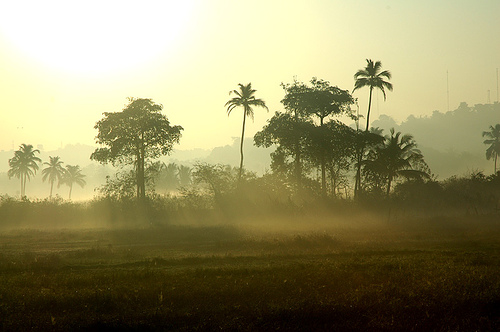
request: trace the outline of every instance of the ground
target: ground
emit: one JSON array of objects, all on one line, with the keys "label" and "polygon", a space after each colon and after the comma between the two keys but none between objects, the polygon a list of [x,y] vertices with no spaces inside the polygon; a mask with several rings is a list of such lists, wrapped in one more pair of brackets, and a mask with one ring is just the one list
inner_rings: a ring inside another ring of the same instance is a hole
[{"label": "ground", "polygon": [[0,232],[0,329],[5,331],[48,330],[189,330],[352,330],[417,331],[500,330],[500,221],[486,217],[439,218],[382,223],[366,222],[331,224],[326,220],[322,226],[300,227],[298,220],[290,227],[260,229],[251,225],[173,226],[119,229],[92,229],[12,230]]}]

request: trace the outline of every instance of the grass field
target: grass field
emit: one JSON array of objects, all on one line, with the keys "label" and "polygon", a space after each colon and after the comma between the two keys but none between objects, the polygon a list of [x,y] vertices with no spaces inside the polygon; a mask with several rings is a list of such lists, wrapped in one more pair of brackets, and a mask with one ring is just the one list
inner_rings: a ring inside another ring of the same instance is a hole
[{"label": "grass field", "polygon": [[53,330],[291,330],[449,331],[500,330],[500,220],[491,217],[439,218],[393,223],[364,222],[333,224],[326,220],[320,225],[305,226],[298,221],[288,227],[276,227],[264,222],[262,228],[252,224],[236,226],[171,226],[137,229],[36,230],[30,229],[0,232],[0,329],[4,331]]}]

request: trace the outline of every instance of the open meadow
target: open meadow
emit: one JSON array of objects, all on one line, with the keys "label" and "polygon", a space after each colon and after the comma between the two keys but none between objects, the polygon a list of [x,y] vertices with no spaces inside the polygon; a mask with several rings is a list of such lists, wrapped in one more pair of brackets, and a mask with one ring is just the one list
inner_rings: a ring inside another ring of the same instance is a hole
[{"label": "open meadow", "polygon": [[271,226],[272,222],[262,222],[260,226],[250,223],[235,226],[215,225],[170,226],[114,229],[106,228],[37,230],[4,230],[0,232],[0,329],[4,331],[50,330],[208,330],[358,330],[463,331],[500,329],[500,222],[497,216],[480,216],[428,218],[394,222],[361,221],[332,223],[328,220],[306,227],[308,221],[293,220],[285,227]]}]

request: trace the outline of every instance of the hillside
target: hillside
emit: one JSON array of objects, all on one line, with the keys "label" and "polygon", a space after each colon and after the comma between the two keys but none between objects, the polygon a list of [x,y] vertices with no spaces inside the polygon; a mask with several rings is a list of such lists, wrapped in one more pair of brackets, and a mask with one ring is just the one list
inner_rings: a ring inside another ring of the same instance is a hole
[{"label": "hillside", "polygon": [[404,134],[408,133],[413,135],[417,143],[432,171],[441,180],[454,175],[462,175],[468,172],[478,170],[490,175],[493,171],[493,161],[486,161],[485,154],[486,147],[483,142],[482,132],[488,130],[490,125],[500,123],[500,104],[480,104],[470,107],[465,103],[461,103],[456,110],[444,113],[435,110],[432,115],[427,117],[418,117],[410,116],[399,125],[389,116],[381,115],[378,120],[372,122],[372,126],[382,128],[386,134],[393,127]]}]

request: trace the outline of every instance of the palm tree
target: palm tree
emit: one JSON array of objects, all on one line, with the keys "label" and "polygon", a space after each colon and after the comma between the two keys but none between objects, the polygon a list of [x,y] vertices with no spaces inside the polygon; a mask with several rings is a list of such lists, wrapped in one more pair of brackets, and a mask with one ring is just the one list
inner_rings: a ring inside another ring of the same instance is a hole
[{"label": "palm tree", "polygon": [[48,166],[42,170],[42,176],[43,174],[42,180],[45,182],[48,178],[50,185],[50,193],[49,198],[52,198],[53,186],[55,181],[61,182],[63,175],[65,171],[63,167],[61,166],[63,163],[58,156],[55,157],[49,156],[50,160],[51,161],[43,163]]},{"label": "palm tree", "polygon": [[19,150],[15,151],[13,158],[9,159],[9,164],[10,168],[8,172],[9,179],[14,176],[20,179],[21,185],[21,198],[25,197],[26,184],[27,180],[29,181],[31,176],[34,176],[39,168],[38,164],[42,160],[34,155],[41,152],[37,149],[33,149],[33,146],[28,144],[21,144]]},{"label": "palm tree", "polygon": [[229,117],[232,110],[238,106],[242,106],[244,110],[243,113],[243,120],[242,133],[240,147],[240,153],[241,157],[240,161],[239,178],[241,179],[242,172],[243,168],[243,145],[245,128],[246,116],[250,116],[253,120],[254,114],[252,106],[264,107],[267,111],[268,109],[264,101],[260,99],[256,99],[254,95],[256,91],[251,87],[251,83],[244,85],[240,83],[239,86],[239,90],[233,90],[228,93],[237,95],[225,103],[225,108],[227,105],[227,112]]},{"label": "palm tree", "polygon": [[490,131],[484,131],[482,134],[483,137],[489,138],[482,143],[489,145],[486,151],[486,155],[487,161],[494,157],[494,174],[498,173],[497,172],[497,160],[500,153],[500,124],[496,124],[495,127],[490,126]]},{"label": "palm tree", "polygon": [[385,88],[392,92],[394,86],[390,82],[383,80],[385,79],[390,80],[392,76],[390,72],[386,70],[381,72],[382,63],[379,61],[374,62],[370,59],[366,59],[367,63],[366,67],[357,71],[354,76],[355,82],[355,86],[353,92],[363,87],[367,86],[370,88],[369,97],[369,102],[367,116],[367,123],[365,131],[369,131],[369,120],[371,107],[372,93],[373,89],[377,88],[381,90],[384,96],[384,100],[386,100]]},{"label": "palm tree", "polygon": [[391,135],[386,135],[384,142],[378,145],[371,151],[369,159],[365,163],[367,170],[376,174],[386,181],[386,194],[389,195],[392,183],[397,177],[414,178],[420,179],[429,177],[427,164],[424,162],[423,157],[414,140],[412,135],[407,134],[402,136],[400,132],[395,133],[394,127],[390,131]]},{"label": "palm tree", "polygon": [[68,185],[70,189],[69,192],[69,199],[71,199],[72,189],[74,183],[78,184],[79,186],[83,188],[87,182],[82,178],[86,177],[81,172],[80,166],[76,165],[77,166],[67,165],[61,181],[60,184],[64,184]]},{"label": "palm tree", "polygon": [[178,168],[178,170],[177,174],[180,184],[180,186],[185,187],[189,186],[191,183],[191,175],[192,169],[189,167],[184,165],[180,165]]}]

